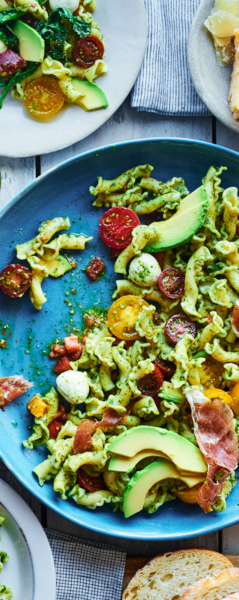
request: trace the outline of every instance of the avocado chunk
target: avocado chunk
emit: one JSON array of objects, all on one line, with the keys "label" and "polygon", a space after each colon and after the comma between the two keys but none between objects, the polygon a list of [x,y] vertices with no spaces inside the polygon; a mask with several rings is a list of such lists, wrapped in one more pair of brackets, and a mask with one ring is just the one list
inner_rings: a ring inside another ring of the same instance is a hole
[{"label": "avocado chunk", "polygon": [[57,258],[51,261],[47,261],[41,258],[38,262],[39,265],[44,266],[46,267],[49,275],[56,278],[63,275],[68,271],[72,269],[71,265],[70,264],[66,258],[60,255]]},{"label": "avocado chunk", "polygon": [[198,478],[194,477],[190,478],[185,477],[180,474],[172,463],[165,459],[161,458],[145,467],[144,469],[136,472],[126,486],[123,497],[123,509],[125,517],[127,518],[138,512],[140,512],[143,508],[146,496],[149,490],[158,482],[170,478],[181,480],[190,487],[196,485],[202,481],[202,478]]},{"label": "avocado chunk", "polygon": [[203,186],[201,186],[181,201],[179,208],[175,214],[170,219],[160,222],[151,223],[159,230],[159,237],[151,240],[144,249],[144,252],[159,252],[171,248],[188,241],[198,230],[203,225],[206,213],[209,205],[206,193]]},{"label": "avocado chunk", "polygon": [[83,80],[78,78],[72,78],[72,83],[73,87],[76,91],[80,92],[85,95],[78,98],[76,102],[80,107],[87,111],[92,111],[97,109],[104,108],[108,107],[108,101],[102,89],[97,86],[96,84],[88,82],[87,80]]},{"label": "avocado chunk", "polygon": [[25,23],[19,20],[15,20],[13,27],[13,31],[16,36],[19,40],[19,53],[25,60],[35,62],[42,62],[44,58],[45,44],[43,39],[38,32],[31,27]]},{"label": "avocado chunk", "polygon": [[184,402],[185,398],[184,394],[179,390],[172,387],[171,387],[169,382],[164,381],[162,386],[159,391],[158,395],[165,400],[170,401],[175,403],[179,403],[179,404]]},{"label": "avocado chunk", "polygon": [[161,452],[169,458],[176,466],[180,470],[195,473],[206,473],[207,467],[199,448],[181,436],[171,431],[165,429],[147,426],[139,426],[128,430],[119,435],[109,446],[109,451],[113,453],[128,457],[132,457],[144,450],[148,450],[153,449]]}]

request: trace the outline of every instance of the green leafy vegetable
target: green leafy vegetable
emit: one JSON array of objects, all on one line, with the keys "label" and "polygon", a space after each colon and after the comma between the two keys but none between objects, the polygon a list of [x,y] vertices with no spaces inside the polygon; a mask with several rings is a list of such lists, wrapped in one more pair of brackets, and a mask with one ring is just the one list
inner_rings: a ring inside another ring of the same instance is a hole
[{"label": "green leafy vegetable", "polygon": [[31,62],[29,62],[27,67],[23,70],[21,70],[16,73],[9,79],[5,79],[5,81],[4,82],[0,82],[1,87],[5,85],[5,89],[0,97],[0,110],[2,107],[3,101],[5,98],[11,86],[19,82],[29,75],[33,74],[38,67],[39,63]]},{"label": "green leafy vegetable", "polygon": [[5,9],[1,12],[0,13],[0,23],[3,23],[7,21],[15,19],[21,17],[24,13],[17,11],[14,9]]},{"label": "green leafy vegetable", "polygon": [[86,37],[91,31],[91,25],[85,22],[78,17],[73,16],[71,10],[66,8],[59,8],[50,15],[47,22],[44,22],[39,20],[36,26],[36,31],[42,36],[45,41],[46,54],[49,54],[53,59],[58,60],[64,63],[67,59],[67,56],[64,51],[64,45],[70,38],[71,32],[72,30],[80,36],[78,37]]},{"label": "green leafy vegetable", "polygon": [[[8,48],[10,48],[12,49],[17,46],[18,43],[18,39],[14,34],[9,26],[4,24],[5,23],[0,23],[0,39],[7,44]],[[16,50],[18,49],[16,48],[15,48]],[[1,12],[0,14],[1,16]]]}]

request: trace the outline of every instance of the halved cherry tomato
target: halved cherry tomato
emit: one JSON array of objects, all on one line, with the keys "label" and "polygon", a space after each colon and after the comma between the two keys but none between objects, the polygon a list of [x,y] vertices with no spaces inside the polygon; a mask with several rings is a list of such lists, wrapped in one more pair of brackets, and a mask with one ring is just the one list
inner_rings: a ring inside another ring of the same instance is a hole
[{"label": "halved cherry tomato", "polygon": [[213,387],[217,387],[221,385],[223,378],[223,364],[217,361],[208,354],[204,363],[202,363],[200,367],[197,368],[200,379],[200,382],[204,389],[212,388]]},{"label": "halved cherry tomato", "polygon": [[174,375],[176,368],[175,364],[173,362],[166,360],[161,359],[159,360],[155,360],[154,363],[155,364],[158,366],[163,375],[166,379],[172,379],[170,378]]},{"label": "halved cherry tomato", "polygon": [[84,471],[82,467],[80,467],[77,474],[77,483],[83,488],[90,493],[94,493],[94,492],[102,490],[105,487],[103,478],[99,476],[95,477],[93,477],[89,475]]},{"label": "halved cherry tomato", "polygon": [[158,278],[158,285],[160,290],[166,297],[174,299],[182,297],[184,293],[184,275],[178,269],[174,268],[167,268],[161,272]]},{"label": "halved cherry tomato", "polygon": [[24,91],[24,104],[28,111],[35,116],[40,118],[51,117],[60,111],[65,101],[65,97],[57,82],[53,77],[48,76],[44,76],[28,83]]},{"label": "halved cherry tomato", "polygon": [[190,504],[195,504],[198,502],[197,499],[197,494],[202,484],[201,483],[194,486],[191,488],[186,487],[185,489],[181,490],[174,491],[175,495],[179,498],[184,502]]},{"label": "halved cherry tomato", "polygon": [[218,399],[222,401],[223,403],[228,404],[232,408],[233,400],[230,394],[221,389],[215,388],[210,388],[203,392],[204,396],[205,396],[210,399]]},{"label": "halved cherry tomato", "polygon": [[152,254],[158,262],[161,268],[162,269],[163,269],[163,265],[164,259],[165,251],[161,251],[163,252],[158,252],[152,253]]},{"label": "halved cherry tomato", "polygon": [[77,336],[72,334],[73,335],[68,336],[64,338],[64,344],[67,351],[70,355],[74,354],[75,352],[79,350],[80,344]]},{"label": "halved cherry tomato", "polygon": [[72,368],[70,365],[70,361],[68,357],[66,356],[64,356],[58,360],[53,369],[53,372],[56,373],[61,373],[70,370],[72,370]]},{"label": "halved cherry tomato", "polygon": [[66,409],[65,405],[61,404],[60,403],[59,410],[61,414],[60,418],[63,422],[64,421],[68,420],[68,414],[66,413]]},{"label": "halved cherry tomato", "polygon": [[114,258],[118,257],[121,252],[121,249],[113,249],[113,247],[110,251],[109,256],[110,258]]},{"label": "halved cherry tomato", "polygon": [[114,207],[116,208],[111,208],[102,215],[99,224],[99,233],[104,243],[109,247],[116,249],[122,249],[128,246],[132,240],[132,230],[141,224],[138,217],[131,209],[123,207]]},{"label": "halved cherry tomato", "polygon": [[59,419],[55,419],[48,425],[49,433],[50,431],[50,436],[52,439],[56,439],[64,423]]},{"label": "halved cherry tomato", "polygon": [[76,62],[80,67],[87,68],[93,65],[98,59],[102,59],[104,52],[104,46],[100,39],[93,35],[89,35],[84,38],[80,38],[76,44],[73,51],[74,58]]},{"label": "halved cherry tomato", "polygon": [[7,49],[7,50],[1,53],[0,56],[0,70],[1,76],[9,76],[14,74],[20,70],[22,68],[27,66],[27,62],[18,54],[9,49]]},{"label": "halved cherry tomato", "polygon": [[114,302],[110,308],[108,314],[108,327],[115,337],[117,337],[122,340],[134,340],[139,338],[139,334],[135,329],[135,325],[138,317],[143,307],[148,307],[149,305],[147,302],[138,296],[129,295],[127,296],[123,296]]},{"label": "halved cherry tomato", "polygon": [[181,339],[186,332],[194,337],[196,336],[196,327],[193,321],[184,315],[180,314],[176,314],[169,318],[165,326],[165,334],[169,340],[174,344],[177,344],[180,339]]},{"label": "halved cherry tomato", "polygon": [[[131,346],[133,342],[134,341],[127,340],[126,342],[125,340],[124,348],[128,348],[131,347]],[[113,342],[113,346],[116,345],[118,345],[121,341],[122,343],[122,339],[120,339],[114,336],[115,337],[115,341]]]},{"label": "halved cherry tomato", "polygon": [[231,407],[237,417],[239,416],[239,383],[237,383],[233,388],[230,393],[230,395],[232,398],[232,403]]},{"label": "halved cherry tomato", "polygon": [[4,268],[0,275],[0,288],[3,293],[10,297],[14,298],[18,297],[22,297],[27,290],[30,286],[32,282],[32,275],[31,271],[27,268],[19,264],[11,264]]},{"label": "halved cherry tomato", "polygon": [[141,395],[144,396],[149,396],[153,397],[156,396],[160,388],[162,387],[164,379],[163,375],[159,367],[154,360],[154,370],[153,372],[146,375],[144,377],[139,380],[137,385],[139,390],[141,391]]}]

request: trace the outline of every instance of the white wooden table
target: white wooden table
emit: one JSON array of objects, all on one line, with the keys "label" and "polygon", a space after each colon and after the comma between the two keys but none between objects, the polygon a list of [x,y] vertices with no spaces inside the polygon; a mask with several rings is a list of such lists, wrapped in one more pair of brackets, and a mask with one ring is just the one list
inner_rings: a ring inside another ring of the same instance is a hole
[{"label": "white wooden table", "polygon": [[[0,193],[0,209],[4,207],[19,191],[36,177],[69,158],[91,149],[105,145],[127,140],[158,137],[176,137],[196,139],[215,143],[239,151],[239,136],[227,129],[213,118],[169,118],[147,113],[137,113],[136,109],[131,109],[128,98],[113,117],[95,133],[84,140],[64,150],[40,157],[32,158],[12,159],[0,157],[1,184]],[[192,539],[175,542],[139,542],[113,538],[89,531],[66,520],[43,505],[17,481],[0,460],[0,477],[13,487],[23,497],[33,510],[41,522],[43,526],[92,540],[110,543],[123,549],[130,555],[138,555],[147,556],[184,546],[203,546],[226,553],[239,553],[239,524],[218,533],[214,533]]]}]

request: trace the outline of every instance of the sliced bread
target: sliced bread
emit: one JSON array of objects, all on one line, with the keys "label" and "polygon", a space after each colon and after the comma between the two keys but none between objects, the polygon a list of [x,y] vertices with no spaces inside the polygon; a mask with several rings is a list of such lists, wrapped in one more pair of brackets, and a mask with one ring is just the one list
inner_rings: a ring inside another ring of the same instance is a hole
[{"label": "sliced bread", "polygon": [[162,555],[157,557],[148,563],[143,569],[139,570],[130,582],[123,595],[123,600],[176,600],[191,586],[197,581],[219,570],[228,569],[233,566],[228,559],[216,552],[205,549],[192,548],[188,549],[180,550]]},{"label": "sliced bread", "polygon": [[193,585],[180,596],[180,600],[223,600],[229,596],[239,592],[239,568],[235,568],[231,567],[217,572],[212,575],[202,579]]}]

